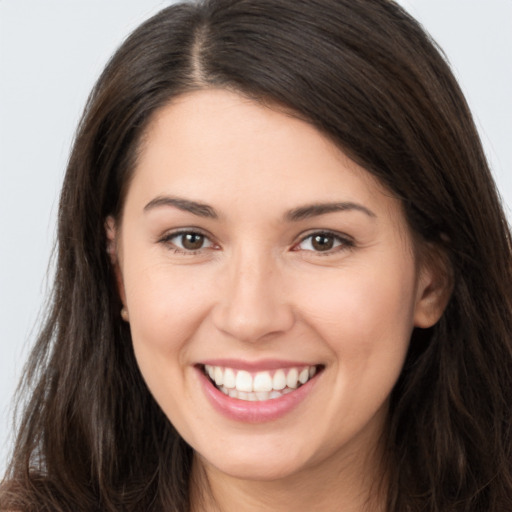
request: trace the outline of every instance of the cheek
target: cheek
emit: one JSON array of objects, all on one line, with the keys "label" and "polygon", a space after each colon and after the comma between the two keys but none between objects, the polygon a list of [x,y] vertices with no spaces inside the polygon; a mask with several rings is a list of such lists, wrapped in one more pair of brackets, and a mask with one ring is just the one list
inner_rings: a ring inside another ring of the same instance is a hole
[{"label": "cheek", "polygon": [[196,266],[194,268],[160,262],[155,264],[147,254],[138,259],[136,250],[132,250],[129,258],[125,259],[123,273],[133,346],[137,363],[143,378],[152,395],[164,413],[183,436],[190,440],[194,440],[194,432],[191,428],[197,421],[197,409],[192,406],[197,399],[194,394],[195,387],[190,385],[193,341],[208,314],[212,299],[210,295],[215,288],[212,284],[212,276],[203,268]]},{"label": "cheek", "polygon": [[413,263],[392,259],[388,266],[385,260],[360,268],[337,271],[323,279],[310,279],[305,287],[310,292],[300,300],[304,306],[305,316],[321,336],[341,358],[348,357],[360,357],[363,365],[375,354],[379,356],[401,356],[406,351],[413,327],[415,299],[415,273]]},{"label": "cheek", "polygon": [[208,313],[209,307],[208,290],[214,288],[208,284],[210,277],[206,274],[201,276],[201,270],[196,269],[194,278],[181,268],[174,268],[170,265],[162,264],[143,266],[136,264],[127,264],[124,270],[124,275],[127,305],[130,317],[130,324],[135,351],[139,357],[145,349],[153,357],[168,357],[183,349],[190,338]]},{"label": "cheek", "polygon": [[142,375],[150,391],[168,417],[186,432],[186,428],[180,411],[191,401],[190,390],[186,385],[190,361],[190,343],[208,313],[208,298],[204,292],[210,288],[200,276],[196,279],[190,279],[190,275],[181,268],[176,269],[164,264],[146,266],[132,265],[128,262],[124,270],[127,304],[130,317],[130,326],[135,357]]}]

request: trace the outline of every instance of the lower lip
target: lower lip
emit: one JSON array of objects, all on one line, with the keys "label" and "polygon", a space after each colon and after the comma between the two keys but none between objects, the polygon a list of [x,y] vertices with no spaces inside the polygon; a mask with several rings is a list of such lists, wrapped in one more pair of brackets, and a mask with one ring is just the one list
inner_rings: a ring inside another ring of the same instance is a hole
[{"label": "lower lip", "polygon": [[247,401],[233,398],[223,393],[218,389],[215,386],[199,367],[197,368],[200,378],[201,384],[206,395],[213,406],[216,410],[228,418],[239,422],[252,423],[261,423],[276,420],[284,416],[289,413],[294,409],[306,398],[313,388],[319,375],[318,373],[310,380],[293,391],[278,398],[262,401]]}]

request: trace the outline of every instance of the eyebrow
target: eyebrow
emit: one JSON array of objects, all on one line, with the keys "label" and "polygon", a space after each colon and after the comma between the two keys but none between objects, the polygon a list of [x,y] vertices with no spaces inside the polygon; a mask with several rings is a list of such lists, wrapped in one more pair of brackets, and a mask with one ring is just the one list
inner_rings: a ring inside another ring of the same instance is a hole
[{"label": "eyebrow", "polygon": [[217,219],[218,215],[214,208],[206,204],[201,203],[181,198],[168,196],[158,196],[152,200],[144,207],[144,211],[146,212],[161,206],[169,206],[174,207],[201,217]]},{"label": "eyebrow", "polygon": [[335,202],[331,203],[317,203],[296,208],[291,210],[285,214],[285,219],[292,222],[295,222],[330,213],[348,211],[358,211],[363,213],[372,218],[377,218],[376,214],[364,206],[357,203],[349,202]]},{"label": "eyebrow", "polygon": [[[358,211],[363,213],[372,218],[376,218],[376,214],[364,206],[353,202],[334,202],[330,203],[316,203],[295,208],[285,213],[284,217],[287,222],[296,222],[314,217],[336,212],[351,211]],[[158,207],[167,206],[171,206],[204,218],[218,219],[220,217],[212,206],[202,203],[182,198],[170,196],[158,196],[149,202],[144,208],[145,212],[149,211]]]}]

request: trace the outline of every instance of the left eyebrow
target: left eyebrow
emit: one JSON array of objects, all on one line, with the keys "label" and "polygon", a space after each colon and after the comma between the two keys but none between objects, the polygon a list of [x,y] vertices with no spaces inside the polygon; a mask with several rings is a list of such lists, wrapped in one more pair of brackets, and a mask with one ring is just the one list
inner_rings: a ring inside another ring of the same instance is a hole
[{"label": "left eyebrow", "polygon": [[201,217],[216,219],[218,218],[216,211],[210,206],[206,204],[177,197],[163,196],[158,196],[145,205],[144,210],[146,212],[159,207],[174,207],[180,210],[188,212]]},{"label": "left eyebrow", "polygon": [[285,220],[291,222],[295,222],[326,214],[335,212],[356,211],[361,212],[373,219],[377,217],[376,214],[364,206],[357,203],[349,202],[336,202],[332,203],[318,203],[295,208],[289,211],[285,215]]}]

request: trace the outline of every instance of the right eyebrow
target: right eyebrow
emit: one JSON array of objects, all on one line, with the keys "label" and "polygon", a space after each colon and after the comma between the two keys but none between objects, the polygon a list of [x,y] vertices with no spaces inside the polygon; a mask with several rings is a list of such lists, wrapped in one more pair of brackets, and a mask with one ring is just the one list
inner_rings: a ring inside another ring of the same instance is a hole
[{"label": "right eyebrow", "polygon": [[145,205],[144,212],[146,212],[159,207],[167,206],[174,207],[201,217],[216,219],[218,219],[218,215],[213,207],[206,204],[172,196],[158,196]]},{"label": "right eyebrow", "polygon": [[286,220],[293,222],[301,221],[302,220],[335,212],[346,211],[358,211],[364,213],[373,220],[377,217],[375,213],[359,203],[349,202],[336,202],[332,203],[317,203],[295,208],[287,212],[285,215]]}]

